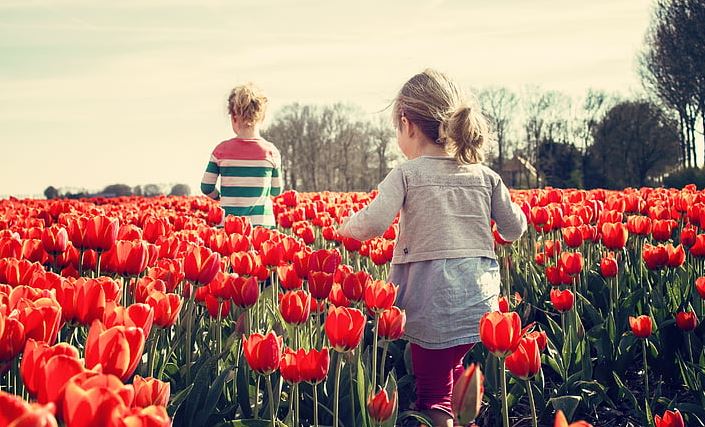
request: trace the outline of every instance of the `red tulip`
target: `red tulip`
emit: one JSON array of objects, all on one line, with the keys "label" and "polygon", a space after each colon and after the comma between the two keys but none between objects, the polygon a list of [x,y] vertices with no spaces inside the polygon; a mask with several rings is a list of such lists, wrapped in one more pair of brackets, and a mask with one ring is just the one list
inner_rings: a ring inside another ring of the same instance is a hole
[{"label": "red tulip", "polygon": [[169,235],[171,231],[171,225],[167,219],[152,216],[148,216],[144,221],[142,226],[143,234],[143,238],[147,241],[154,244],[162,237]]},{"label": "red tulip", "polygon": [[541,370],[541,364],[540,349],[537,340],[527,337],[521,339],[517,349],[510,355],[506,359],[506,367],[515,376],[523,380],[529,379],[536,375]]},{"label": "red tulip", "polygon": [[674,220],[654,220],[652,223],[652,235],[655,240],[660,241],[666,241],[670,239],[674,228],[677,224]]},{"label": "red tulip", "polygon": [[309,293],[303,290],[296,290],[285,293],[281,298],[280,305],[280,312],[284,321],[290,324],[300,325],[306,322],[309,317],[311,309],[311,297]]},{"label": "red tulip", "polygon": [[45,250],[49,253],[55,255],[62,253],[68,248],[69,241],[66,229],[56,224],[43,230],[41,240]]},{"label": "red tulip", "polygon": [[260,292],[259,284],[256,277],[250,277],[246,278],[242,277],[231,276],[233,285],[232,289],[232,293],[230,296],[234,304],[245,309],[249,308],[255,305],[259,298]]},{"label": "red tulip", "polygon": [[662,268],[668,264],[669,260],[669,255],[666,247],[661,245],[653,246],[649,244],[644,244],[643,249],[643,254],[642,256],[648,269],[651,270],[658,270]]},{"label": "red tulip", "polygon": [[134,406],[146,408],[152,405],[163,406],[167,406],[170,395],[170,383],[161,381],[154,378],[144,378],[138,375],[135,375],[132,385],[133,385],[135,395],[133,404]]},{"label": "red tulip", "polygon": [[655,427],[685,427],[684,421],[680,412],[676,409],[675,411],[666,410],[663,417],[657,415],[654,417]]},{"label": "red tulip", "polygon": [[690,248],[690,253],[695,257],[700,258],[705,257],[705,234],[698,234],[695,238],[695,242]]},{"label": "red tulip", "polygon": [[341,285],[344,295],[351,301],[359,302],[364,298],[364,293],[367,287],[372,283],[372,279],[371,275],[363,271],[359,271],[345,276]]},{"label": "red tulip", "polygon": [[582,253],[578,252],[562,252],[559,261],[563,269],[568,275],[573,276],[580,274],[583,268],[584,264]]},{"label": "red tulip", "polygon": [[391,398],[390,398],[386,390],[383,389],[373,396],[368,397],[367,405],[368,413],[373,420],[378,423],[382,423],[390,418],[396,407],[397,401],[397,391],[393,390]]},{"label": "red tulip", "polygon": [[101,321],[95,320],[89,330],[85,350],[86,366],[90,369],[100,364],[104,373],[115,375],[124,381],[130,377],[137,367],[141,359],[145,342],[145,335],[142,329],[134,327],[116,326],[106,328]]},{"label": "red tulip", "polygon": [[356,348],[361,341],[365,323],[365,316],[360,310],[352,308],[342,307],[330,308],[330,310],[324,324],[325,331],[331,345],[337,352],[346,352]]},{"label": "red tulip", "polygon": [[149,305],[154,309],[154,324],[161,328],[167,328],[173,326],[177,321],[183,302],[182,297],[176,294],[154,291],[147,296],[144,302]]},{"label": "red tulip", "polygon": [[515,351],[523,333],[521,326],[521,319],[516,312],[504,313],[497,311],[493,311],[484,314],[480,321],[480,337],[483,344],[487,349],[497,357],[505,357]]},{"label": "red tulip", "polygon": [[310,271],[308,275],[309,279],[308,286],[309,284],[309,290],[314,298],[321,300],[328,298],[334,282],[334,273],[330,273],[319,271]]},{"label": "red tulip", "polygon": [[[205,301],[206,308],[210,317],[214,319],[218,318],[223,319],[227,317],[230,312],[231,300],[226,300],[220,299],[214,296],[210,293],[205,293]],[[207,289],[206,287],[201,289]]]},{"label": "red tulip", "polygon": [[577,227],[567,227],[562,229],[562,233],[563,239],[567,246],[571,248],[576,248],[581,246],[583,242],[583,235]]},{"label": "red tulip", "polygon": [[25,298],[20,299],[14,308],[18,314],[18,319],[24,326],[25,339],[33,339],[53,344],[56,340],[61,324],[61,308],[56,300],[52,297],[41,297],[33,301]]},{"label": "red tulip", "polygon": [[77,375],[67,382],[64,393],[62,415],[67,427],[115,426],[114,416],[122,414],[132,403],[134,392],[131,386],[124,386],[116,376],[102,374],[94,374],[87,376]]},{"label": "red tulip", "polygon": [[569,424],[565,416],[561,410],[557,410],[554,423],[554,427],[593,427],[592,424],[588,423],[584,421],[577,421]]},{"label": "red tulip", "polygon": [[298,352],[302,352],[305,350],[301,349],[297,352],[294,352],[291,348],[287,347],[284,350],[280,364],[279,371],[284,380],[292,384],[296,384],[303,381],[303,377],[298,360]]},{"label": "red tulip", "polygon": [[295,267],[291,264],[285,264],[277,267],[277,275],[280,284],[284,289],[289,290],[297,289],[301,288],[303,283],[303,279],[297,274]]},{"label": "red tulip", "polygon": [[652,227],[652,222],[650,218],[645,216],[640,216],[636,215],[634,216],[629,216],[627,219],[627,226],[629,233],[637,235],[645,236],[651,233]]},{"label": "red tulip", "polygon": [[220,206],[214,205],[208,210],[206,221],[209,226],[216,226],[221,225],[224,219],[224,210]]},{"label": "red tulip", "polygon": [[60,343],[54,346],[49,346],[48,344],[30,339],[25,346],[20,367],[21,377],[28,391],[41,403],[56,402],[65,383],[73,376],[84,371],[83,361],[79,359],[79,353],[76,348],[66,343]]},{"label": "red tulip", "polygon": [[539,347],[539,351],[543,351],[547,348],[548,339],[545,331],[533,331],[524,335],[524,339],[531,339],[536,341]]},{"label": "red tulip", "polygon": [[570,290],[566,290],[552,289],[550,292],[550,298],[553,305],[556,310],[563,312],[570,310],[573,306],[574,302],[574,295]]},{"label": "red tulip", "polygon": [[252,226],[249,220],[245,217],[240,217],[231,215],[227,215],[224,221],[224,230],[229,234],[236,234],[246,236],[250,236],[252,232]]},{"label": "red tulip", "polygon": [[150,305],[142,303],[136,303],[127,307],[117,306],[111,306],[104,314],[103,322],[106,328],[117,326],[136,327],[142,329],[146,338],[149,336],[154,320],[154,310]]},{"label": "red tulip", "polygon": [[337,283],[333,283],[333,285],[329,294],[328,299],[333,306],[339,307],[343,306],[348,308],[351,304],[351,303],[342,292],[341,284]]},{"label": "red tulip", "polygon": [[399,339],[403,336],[406,322],[406,316],[405,311],[394,306],[389,309],[385,310],[380,314],[379,323],[379,337],[391,341]]},{"label": "red tulip", "polygon": [[193,283],[202,284],[208,284],[216,275],[220,268],[220,262],[219,255],[210,251],[209,249],[203,246],[192,246],[184,259],[184,268],[185,278]]},{"label": "red tulip", "polygon": [[681,230],[680,237],[680,243],[685,247],[689,248],[695,244],[697,231],[694,227],[686,227]]},{"label": "red tulip", "polygon": [[243,336],[243,350],[248,363],[253,370],[263,375],[268,375],[277,370],[281,361],[282,347],[282,337],[278,337],[273,331],[264,336],[258,333],[254,333],[248,337]]},{"label": "red tulip", "polygon": [[16,315],[17,312],[5,316],[0,309],[0,318],[4,318],[4,329],[3,334],[0,338],[0,365],[4,362],[12,361],[22,350],[26,342],[25,335],[25,328],[23,324]]},{"label": "red tulip", "polygon": [[701,276],[703,277],[698,277],[695,281],[695,288],[701,299],[705,299],[705,276]]},{"label": "red tulip", "polygon": [[303,349],[298,350],[297,355],[297,361],[301,374],[302,380],[313,384],[317,384],[325,379],[328,373],[329,367],[329,351],[327,347],[319,351],[313,348],[305,352]]},{"label": "red tulip", "polygon": [[606,278],[615,277],[618,273],[618,265],[617,261],[611,253],[610,255],[603,257],[600,264],[600,270],[603,277]]},{"label": "red tulip", "polygon": [[676,268],[682,265],[685,261],[685,251],[682,245],[679,245],[675,247],[670,243],[665,246],[668,256],[668,261],[667,265],[672,268]]},{"label": "red tulip", "polygon": [[462,425],[466,425],[475,420],[479,412],[481,406],[484,389],[483,385],[484,379],[480,367],[475,364],[470,364],[454,383],[451,401],[452,410],[458,422]]},{"label": "red tulip", "polygon": [[29,404],[20,397],[0,390],[0,426],[15,427],[57,427],[57,422],[54,416],[55,410],[55,406],[52,402],[46,405],[36,404]]},{"label": "red tulip", "polygon": [[649,316],[645,315],[641,315],[637,317],[629,316],[629,321],[630,327],[634,335],[640,338],[647,338],[651,335],[652,331],[652,320]]},{"label": "red tulip", "polygon": [[624,224],[620,222],[616,223],[604,223],[601,228],[602,238],[602,242],[604,246],[611,250],[617,250],[622,249],[625,245],[629,234],[628,230]]},{"label": "red tulip", "polygon": [[675,317],[676,323],[679,329],[686,331],[693,331],[697,327],[698,321],[696,314],[693,312],[687,312],[678,312]]},{"label": "red tulip", "polygon": [[364,297],[366,307],[373,312],[378,313],[387,309],[391,308],[395,301],[398,287],[390,283],[380,280],[376,280],[369,285],[365,290]]},{"label": "red tulip", "polygon": [[85,225],[85,234],[83,238],[83,245],[87,248],[102,252],[109,250],[115,243],[117,239],[117,235],[119,228],[119,221],[114,218],[109,218],[103,215],[89,217]]},{"label": "red tulip", "polygon": [[261,246],[260,254],[262,261],[266,266],[273,267],[279,266],[284,264],[285,260],[285,249],[281,241],[273,241],[269,240],[262,243]]},{"label": "red tulip", "polygon": [[115,268],[115,272],[124,276],[130,275],[135,276],[139,275],[144,272],[147,267],[149,259],[149,252],[147,243],[143,241],[134,242],[132,241],[117,241],[114,247],[111,251],[114,257]]},{"label": "red tulip", "polygon": [[113,420],[117,427],[171,427],[172,423],[164,406],[159,406],[153,405],[143,408],[135,407],[124,410],[118,410],[113,413]]},{"label": "red tulip", "polygon": [[308,259],[308,271],[317,271],[329,273],[335,273],[342,260],[340,253],[336,249],[328,250],[323,249],[312,252]]},{"label": "red tulip", "polygon": [[508,313],[510,310],[509,300],[505,295],[504,297],[503,295],[498,297],[498,301],[499,311],[503,313]]}]

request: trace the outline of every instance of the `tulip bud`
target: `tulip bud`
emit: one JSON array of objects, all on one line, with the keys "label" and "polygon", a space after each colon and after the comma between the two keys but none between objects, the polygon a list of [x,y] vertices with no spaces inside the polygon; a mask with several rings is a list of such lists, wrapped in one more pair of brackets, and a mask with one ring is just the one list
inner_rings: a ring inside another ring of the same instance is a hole
[{"label": "tulip bud", "polygon": [[451,403],[453,412],[458,422],[462,425],[466,425],[475,420],[479,412],[481,404],[484,389],[483,384],[484,379],[480,367],[475,364],[471,364],[461,375],[456,381],[453,388],[452,401]]}]

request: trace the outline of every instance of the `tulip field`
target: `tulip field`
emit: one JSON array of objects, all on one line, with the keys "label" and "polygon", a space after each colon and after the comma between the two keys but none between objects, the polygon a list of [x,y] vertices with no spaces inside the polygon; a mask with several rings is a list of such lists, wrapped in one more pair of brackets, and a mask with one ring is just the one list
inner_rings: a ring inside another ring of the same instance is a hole
[{"label": "tulip field", "polygon": [[[376,193],[299,193],[289,190],[273,200],[278,229],[254,227],[242,217],[226,216],[216,202],[203,197],[176,197],[63,200],[0,200],[0,426],[334,426],[338,427],[413,426],[431,422],[414,407],[415,388],[408,344],[403,338],[406,312],[395,306],[397,285],[386,282],[399,225],[393,224],[382,236],[363,242],[338,236],[336,229],[346,212],[362,209]],[[487,313],[480,322],[481,341],[466,355],[466,370],[455,382],[452,406],[458,425],[497,426],[705,426],[705,330],[700,321],[705,314],[705,193],[690,185],[683,190],[648,188],[617,191],[540,189],[511,191],[529,221],[529,230],[518,242],[508,243],[495,231],[496,251],[503,278],[498,312]]]}]

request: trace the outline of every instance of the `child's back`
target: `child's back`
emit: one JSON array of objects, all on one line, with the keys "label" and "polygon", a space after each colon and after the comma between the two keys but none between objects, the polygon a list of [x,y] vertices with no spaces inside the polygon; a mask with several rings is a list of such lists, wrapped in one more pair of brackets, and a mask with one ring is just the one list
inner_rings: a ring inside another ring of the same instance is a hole
[{"label": "child's back", "polygon": [[220,202],[226,215],[247,216],[253,224],[273,227],[275,223],[272,201],[270,196],[279,194],[281,190],[281,180],[279,175],[281,160],[278,149],[271,143],[261,138],[234,138],[220,143],[213,151],[203,180],[202,191],[207,194],[213,191],[217,177],[221,175],[220,196]]},{"label": "child's back", "polygon": [[[233,130],[237,136],[222,142],[216,146],[212,153],[202,180],[201,188],[202,192],[212,198],[219,199],[226,215],[245,216],[255,225],[274,227],[275,221],[272,202],[270,196],[275,196],[281,193],[282,182],[280,153],[274,145],[261,137],[259,131],[266,109],[267,99],[253,86],[248,84],[234,88],[228,99],[228,109]],[[219,176],[221,177],[220,192],[215,188]]]}]

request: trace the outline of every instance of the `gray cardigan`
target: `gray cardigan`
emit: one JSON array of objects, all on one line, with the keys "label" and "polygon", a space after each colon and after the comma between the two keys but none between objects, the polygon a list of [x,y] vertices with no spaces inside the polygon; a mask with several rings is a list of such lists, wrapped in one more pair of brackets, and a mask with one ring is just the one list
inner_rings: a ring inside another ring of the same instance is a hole
[{"label": "gray cardigan", "polygon": [[496,258],[490,220],[494,218],[500,235],[507,241],[517,240],[527,229],[526,218],[518,205],[512,203],[509,192],[499,175],[482,164],[460,165],[453,157],[422,156],[395,167],[379,185],[379,194],[370,204],[345,221],[339,230],[340,235],[363,241],[382,234],[392,223],[396,215],[400,211],[399,230],[392,263],[399,264],[437,259],[476,257]]}]

